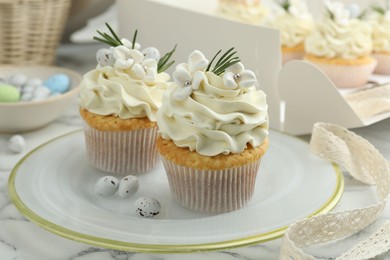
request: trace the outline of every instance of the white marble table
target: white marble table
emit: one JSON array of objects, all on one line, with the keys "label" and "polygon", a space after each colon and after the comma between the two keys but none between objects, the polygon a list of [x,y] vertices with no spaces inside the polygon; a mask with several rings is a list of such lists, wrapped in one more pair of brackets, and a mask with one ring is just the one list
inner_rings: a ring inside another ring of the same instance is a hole
[{"label": "white marble table", "polygon": [[[0,134],[0,260],[7,260],[16,259],[20,260],[41,259],[76,259],[81,260],[92,259],[96,260],[103,259],[153,260],[174,259],[241,259],[245,260],[266,259],[278,259],[281,239],[253,246],[215,252],[192,254],[151,255],[138,253],[124,252],[95,247],[63,238],[49,232],[26,220],[9,200],[7,185],[8,177],[15,163],[36,146],[59,135],[81,128],[81,120],[78,115],[76,98],[71,107],[58,119],[49,125],[39,130],[23,134],[27,142],[27,147],[22,154],[14,154],[7,150],[6,142],[12,135]],[[93,58],[98,46],[83,45],[76,48],[67,46],[60,48],[58,55],[58,65],[78,70],[81,74],[94,66],[95,62]],[[334,210],[350,209],[368,204],[375,201],[372,188],[353,180],[345,174],[346,185],[344,194],[339,204]],[[335,243],[309,248],[308,251],[323,259],[332,259],[342,251],[347,249],[354,243],[365,237],[371,231],[375,230],[383,220],[390,218],[390,206],[388,205],[380,220],[368,229],[347,239]],[[390,118],[371,126],[353,130],[358,134],[367,139],[377,147],[384,155],[386,159],[390,160]],[[378,259],[390,259],[390,252],[377,258]]]}]

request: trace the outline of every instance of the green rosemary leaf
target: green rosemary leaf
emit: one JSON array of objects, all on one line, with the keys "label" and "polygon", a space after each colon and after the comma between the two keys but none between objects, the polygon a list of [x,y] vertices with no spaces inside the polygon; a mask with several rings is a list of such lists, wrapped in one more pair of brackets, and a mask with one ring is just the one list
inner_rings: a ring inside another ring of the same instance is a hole
[{"label": "green rosemary leaf", "polygon": [[280,4],[281,7],[287,12],[289,12],[289,9],[291,5],[289,0],[283,0]]},{"label": "green rosemary leaf", "polygon": [[108,23],[105,23],[109,30],[112,35],[106,34],[108,33],[103,33],[98,30],[97,31],[97,32],[102,38],[94,36],[93,39],[107,44],[114,47],[118,46],[123,45],[116,33],[113,30]]},{"label": "green rosemary leaf", "polygon": [[239,58],[238,58],[234,58],[236,59],[233,59],[226,63],[223,66],[219,67],[216,71],[212,71],[217,75],[219,75],[225,72],[226,68],[227,68],[241,61],[240,60]]},{"label": "green rosemary leaf", "polygon": [[222,60],[232,51],[234,50],[234,47],[231,48],[223,54],[217,62],[216,65],[216,67],[220,65]]},{"label": "green rosemary leaf", "polygon": [[372,4],[371,7],[372,10],[382,15],[385,15],[386,11],[385,9],[378,4]]},{"label": "green rosemary leaf", "polygon": [[333,20],[335,19],[334,14],[328,9],[326,9],[326,11],[330,19]]},{"label": "green rosemary leaf", "polygon": [[222,50],[219,50],[214,56],[210,62],[209,63],[205,71],[209,71],[213,62],[214,62],[215,58],[220,54]]},{"label": "green rosemary leaf", "polygon": [[221,52],[221,50],[217,52],[217,53],[213,58],[206,69],[207,72],[211,69],[214,74],[219,75],[225,72],[226,68],[230,67],[230,66],[240,62],[240,61],[239,57],[235,57],[236,53],[238,52],[234,51],[234,47],[232,47],[223,54],[218,60],[216,64],[212,69],[211,68],[213,62],[216,58]]},{"label": "green rosemary leaf", "polygon": [[[217,68],[219,67],[223,64],[227,62],[231,59],[235,59],[234,58],[233,56],[237,53],[236,51],[232,53],[227,56],[221,61],[219,65],[217,64],[215,67],[215,69],[219,69]],[[235,58],[237,58],[236,56]]]},{"label": "green rosemary leaf", "polygon": [[118,45],[113,45],[113,43],[105,40],[101,38],[99,38],[95,36],[93,38],[94,40],[102,42],[106,44],[114,47]]},{"label": "green rosemary leaf", "polygon": [[176,49],[177,45],[176,43],[174,47],[170,52],[166,53],[163,57],[162,56],[158,62],[157,69],[158,73],[160,73],[168,69],[175,61],[172,61],[168,63],[169,60],[172,56]]},{"label": "green rosemary leaf", "polygon": [[113,37],[118,43],[121,43],[120,45],[123,45],[120,39],[118,36],[108,23],[105,23],[106,27],[107,26]]},{"label": "green rosemary leaf", "polygon": [[159,69],[158,68],[158,73],[160,73],[166,70],[172,65],[175,63],[175,60],[172,61],[167,64],[166,64]]},{"label": "green rosemary leaf", "polygon": [[362,20],[364,19],[367,13],[367,9],[364,9],[359,15],[357,18],[357,19]]},{"label": "green rosemary leaf", "polygon": [[132,45],[132,50],[133,48],[134,50],[136,41],[138,30],[135,30],[135,32],[133,36]]}]

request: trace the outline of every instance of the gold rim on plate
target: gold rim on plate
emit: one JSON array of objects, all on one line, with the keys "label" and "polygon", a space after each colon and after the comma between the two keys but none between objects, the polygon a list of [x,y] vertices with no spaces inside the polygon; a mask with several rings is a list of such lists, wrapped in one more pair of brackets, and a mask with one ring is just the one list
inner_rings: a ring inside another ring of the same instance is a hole
[{"label": "gold rim on plate", "polygon": [[[264,233],[253,236],[232,240],[201,244],[185,244],[181,245],[171,244],[162,245],[158,244],[141,244],[101,238],[102,237],[91,236],[68,229],[53,223],[41,217],[26,206],[17,194],[15,184],[16,173],[25,160],[38,150],[42,148],[50,143],[69,135],[73,134],[82,130],[77,130],[57,137],[37,147],[24,156],[15,166],[11,172],[8,183],[9,195],[10,199],[23,216],[25,216],[28,220],[57,235],[76,241],[99,247],[108,248],[116,250],[146,253],[189,253],[213,251],[239,247],[252,245],[262,243],[282,237],[289,226],[286,226]],[[336,186],[331,197],[318,209],[306,217],[311,217],[315,215],[328,212],[336,206],[342,195],[344,190],[344,180],[342,172],[336,164],[332,163],[336,176]],[[303,141],[297,138],[298,140]]]}]

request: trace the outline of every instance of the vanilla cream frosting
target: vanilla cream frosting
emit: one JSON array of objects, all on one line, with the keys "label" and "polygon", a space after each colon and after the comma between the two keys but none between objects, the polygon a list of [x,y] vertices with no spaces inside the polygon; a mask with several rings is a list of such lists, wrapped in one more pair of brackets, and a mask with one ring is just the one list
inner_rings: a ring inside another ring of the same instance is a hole
[{"label": "vanilla cream frosting", "polygon": [[268,9],[263,5],[262,5],[260,1],[244,1],[220,0],[218,7],[218,13],[229,18],[240,21],[253,24],[260,24],[267,17],[268,13]]},{"label": "vanilla cream frosting", "polygon": [[146,82],[137,78],[131,70],[124,70],[110,66],[99,67],[85,74],[81,87],[80,94],[80,106],[89,111],[101,115],[113,115],[123,119],[147,117],[155,123],[157,111],[161,105],[162,96],[164,91],[168,88],[169,75],[165,73],[161,73],[157,74],[157,78],[152,82]]},{"label": "vanilla cream frosting", "polygon": [[177,83],[172,84],[170,88],[165,93],[163,99],[163,103],[157,114],[157,123],[159,127],[159,132],[164,139],[171,140],[179,147],[188,147],[190,150],[206,156],[212,156],[220,154],[239,153],[246,148],[248,143],[255,147],[261,145],[268,134],[268,119],[266,97],[263,91],[257,90],[254,85],[249,87],[232,89],[225,86],[222,77],[218,76],[211,72],[205,72],[205,78],[187,99],[179,100],[173,97],[176,88],[181,88]]},{"label": "vanilla cream frosting", "polygon": [[372,28],[365,22],[355,19],[351,19],[345,23],[339,23],[329,18],[324,18],[324,20],[318,23],[312,34],[307,37],[305,41],[305,52],[318,57],[329,58],[327,59],[339,58],[347,60],[351,60],[370,55],[372,51],[373,45],[371,35],[372,37]]},{"label": "vanilla cream frosting", "polygon": [[287,47],[292,47],[297,46],[304,43],[305,38],[312,32],[314,25],[312,18],[308,16],[302,19],[293,15],[289,13],[285,12],[285,13],[276,17],[269,22],[269,26],[276,29],[280,30],[281,42],[282,46]]},{"label": "vanilla cream frosting", "polygon": [[283,8],[278,5],[274,7],[273,13],[268,20],[267,25],[280,31],[281,39],[281,43],[283,47],[294,47],[304,43],[305,38],[312,32],[314,26],[313,17],[309,12],[305,0],[289,0],[289,7],[287,11]]},{"label": "vanilla cream frosting", "polygon": [[390,53],[390,20],[380,19],[381,20],[374,21],[370,24],[372,24],[373,32],[373,51],[381,53],[381,52]]}]

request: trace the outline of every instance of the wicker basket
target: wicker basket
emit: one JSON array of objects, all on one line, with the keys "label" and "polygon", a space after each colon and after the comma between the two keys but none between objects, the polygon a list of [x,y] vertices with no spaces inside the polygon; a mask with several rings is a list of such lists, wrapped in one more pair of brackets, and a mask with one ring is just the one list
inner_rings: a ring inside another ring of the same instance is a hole
[{"label": "wicker basket", "polygon": [[54,62],[57,47],[61,38],[68,15],[71,0],[0,0],[0,64],[35,64],[48,65]]}]

